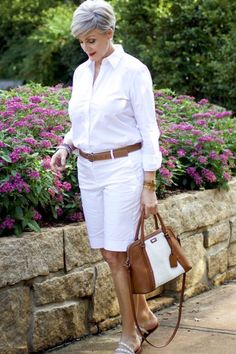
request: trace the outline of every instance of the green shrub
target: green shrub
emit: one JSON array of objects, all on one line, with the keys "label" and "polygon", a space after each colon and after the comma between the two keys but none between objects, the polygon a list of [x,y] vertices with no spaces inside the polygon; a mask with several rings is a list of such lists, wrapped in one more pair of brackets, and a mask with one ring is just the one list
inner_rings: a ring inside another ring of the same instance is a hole
[{"label": "green shrub", "polygon": [[[71,92],[71,88],[53,87],[43,87],[38,84],[31,84],[9,92],[0,92],[0,111],[1,115],[0,126],[0,235],[20,234],[25,229],[39,230],[39,226],[56,222],[66,222],[82,220],[83,216],[80,207],[80,197],[77,184],[76,161],[76,156],[72,155],[67,162],[67,169],[65,175],[60,174],[53,174],[49,168],[50,158],[70,125],[67,113],[67,107]],[[155,91],[156,107],[162,134],[160,142],[163,155],[163,164],[157,174],[158,190],[158,197],[163,197],[170,191],[178,189],[197,189],[221,187],[227,187],[227,182],[235,175],[236,151],[236,122],[231,113],[209,104],[207,100],[202,100],[197,103],[191,96],[176,96],[171,90],[166,91]]]},{"label": "green shrub", "polygon": [[66,181],[61,173],[53,174],[50,169],[50,157],[60,143],[65,132],[70,125],[67,113],[67,105],[71,92],[70,88],[64,90],[60,87],[50,88],[44,88],[39,85],[32,85],[8,92],[1,92],[0,108],[1,112],[0,131],[0,166],[1,170],[0,177],[0,235],[11,233],[20,234],[26,227],[35,231],[39,231],[39,224],[50,223],[54,220],[67,222],[81,220],[82,216],[80,209],[80,199],[78,191],[75,161],[75,156],[71,157],[67,165]]}]

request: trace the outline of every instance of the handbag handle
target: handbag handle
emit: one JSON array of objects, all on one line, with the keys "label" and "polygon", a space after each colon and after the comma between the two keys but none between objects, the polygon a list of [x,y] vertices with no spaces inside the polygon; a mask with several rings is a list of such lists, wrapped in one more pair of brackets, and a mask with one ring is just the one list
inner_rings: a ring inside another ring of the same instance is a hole
[{"label": "handbag handle", "polygon": [[[144,216],[144,212],[142,212],[137,225],[134,241],[138,240],[139,238],[140,230],[142,223],[143,225],[143,229],[144,227],[144,220],[145,220]],[[155,223],[155,229],[157,230],[159,227],[158,223],[158,219],[156,215],[153,215]]]},{"label": "handbag handle", "polygon": [[[141,228],[141,235],[140,239],[144,244],[145,236],[144,226],[145,222],[145,216],[144,211],[142,211],[140,219],[139,219],[135,235],[135,241],[139,239],[140,231]],[[159,221],[163,232],[165,235],[168,234],[166,227],[162,218],[158,212],[155,213],[157,214],[153,214],[154,219],[155,223],[155,229],[156,231],[159,227]]]}]

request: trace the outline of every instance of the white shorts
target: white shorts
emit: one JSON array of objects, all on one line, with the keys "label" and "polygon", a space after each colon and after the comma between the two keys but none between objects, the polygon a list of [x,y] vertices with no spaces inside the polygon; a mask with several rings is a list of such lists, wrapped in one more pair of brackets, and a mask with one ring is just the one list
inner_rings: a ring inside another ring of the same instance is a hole
[{"label": "white shorts", "polygon": [[77,161],[79,185],[81,193],[82,202],[90,243],[92,248],[102,248],[113,251],[126,251],[128,246],[134,239],[137,225],[140,214],[140,203],[143,186],[144,174],[142,166],[141,151],[132,152],[126,157],[100,161],[91,162],[83,157],[79,156]]}]

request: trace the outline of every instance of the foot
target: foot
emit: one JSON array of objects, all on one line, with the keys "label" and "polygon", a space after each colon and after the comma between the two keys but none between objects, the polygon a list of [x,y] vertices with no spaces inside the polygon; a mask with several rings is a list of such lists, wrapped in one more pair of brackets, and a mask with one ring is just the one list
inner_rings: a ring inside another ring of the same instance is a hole
[{"label": "foot", "polygon": [[[141,323],[139,320],[139,323],[140,329],[144,338],[146,338],[152,333],[159,327],[159,322],[155,315],[152,312],[151,315],[150,314],[149,319],[143,320]],[[144,340],[145,339],[142,339],[142,344]],[[137,332],[139,333],[138,329]]]},{"label": "foot", "polygon": [[133,349],[133,347],[132,347],[126,343],[124,342],[119,342],[118,346],[114,353],[115,354],[140,354],[142,352],[142,348],[141,343],[137,349]]},{"label": "foot", "polygon": [[142,338],[135,334],[134,336],[130,337],[123,335],[122,336],[117,349],[115,350],[115,354],[120,354],[124,353],[131,354],[138,354],[142,352]]},{"label": "foot", "polygon": [[141,329],[141,327],[147,331],[150,331],[157,328],[159,324],[157,317],[150,311],[148,314],[141,318],[138,318],[138,322],[140,327]]}]

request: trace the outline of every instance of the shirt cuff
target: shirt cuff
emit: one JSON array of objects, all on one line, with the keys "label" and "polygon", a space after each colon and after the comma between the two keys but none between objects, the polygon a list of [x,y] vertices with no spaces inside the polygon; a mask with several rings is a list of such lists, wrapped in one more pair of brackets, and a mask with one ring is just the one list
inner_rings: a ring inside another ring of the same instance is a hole
[{"label": "shirt cuff", "polygon": [[143,154],[143,170],[146,171],[154,171],[158,170],[161,166],[162,160],[162,155],[160,151],[158,154],[153,155],[147,154]]}]

